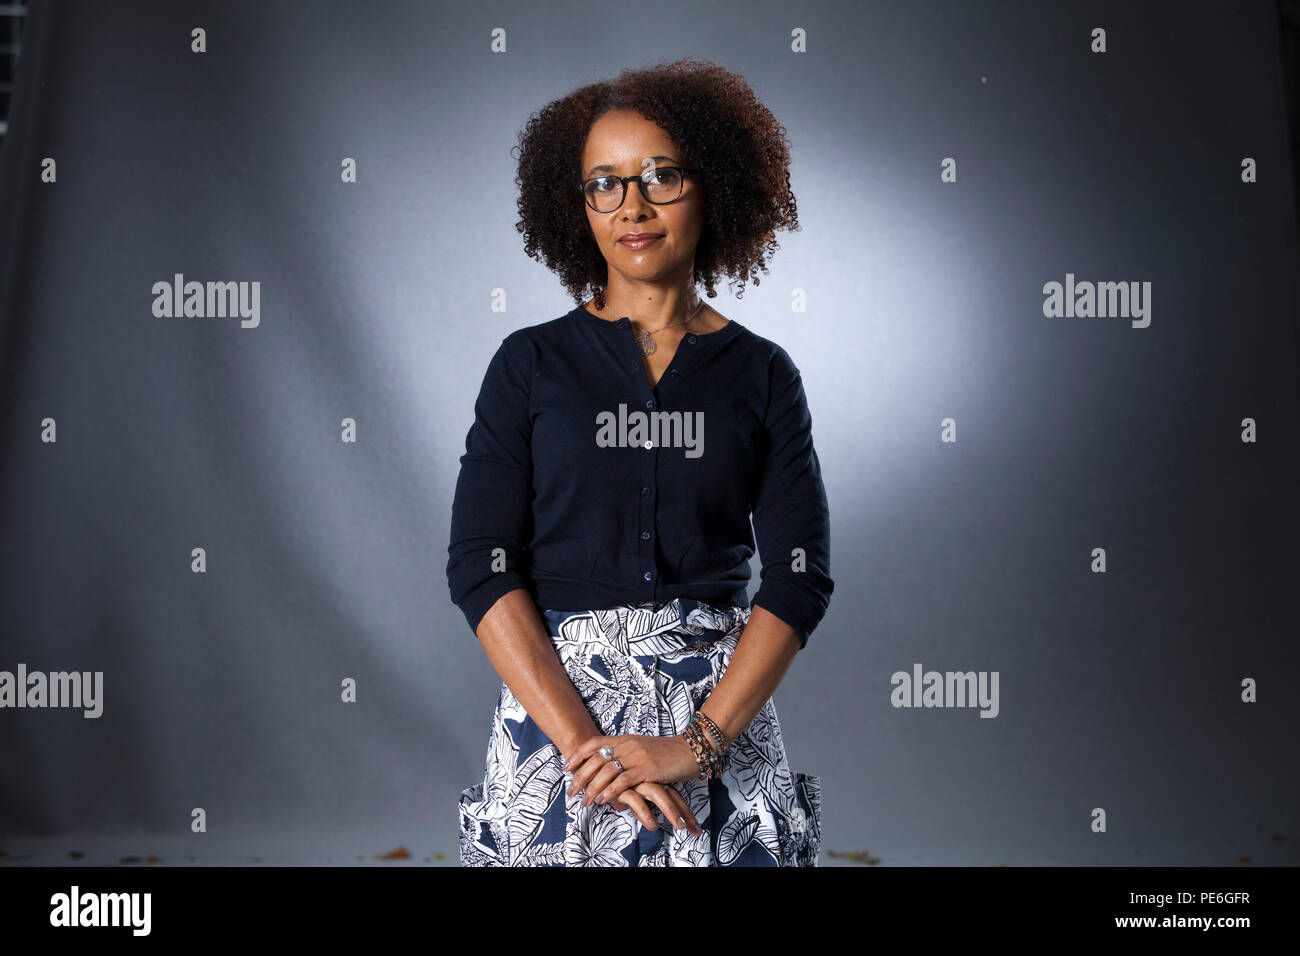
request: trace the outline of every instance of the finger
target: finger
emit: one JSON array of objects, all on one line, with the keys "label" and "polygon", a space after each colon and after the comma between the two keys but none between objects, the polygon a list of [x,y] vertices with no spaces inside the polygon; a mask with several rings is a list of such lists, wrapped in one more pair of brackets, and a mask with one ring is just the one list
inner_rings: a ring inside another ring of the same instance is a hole
[{"label": "finger", "polygon": [[[626,801],[627,808],[631,808],[643,826],[649,830],[657,830],[658,826],[653,813],[646,801],[632,789],[628,789],[619,794],[618,801]],[[624,808],[616,801],[610,803],[610,806],[620,810]]]},{"label": "finger", "polygon": [[594,802],[599,803],[604,803],[611,800],[642,782],[643,778],[641,774],[627,770],[620,772],[607,784],[601,789],[589,788],[591,792],[596,794]]},{"label": "finger", "polygon": [[703,830],[685,798],[674,787],[666,786],[665,789],[674,805],[677,820],[697,836],[703,836]]},{"label": "finger", "polygon": [[587,789],[587,795],[591,804],[595,804],[609,799],[630,788],[631,784],[626,779],[621,786],[619,780],[626,776],[611,763],[607,764],[605,769],[596,776]]},{"label": "finger", "polygon": [[[646,773],[641,770],[625,766],[619,770],[619,764],[609,760],[607,766],[614,768],[615,776],[601,787],[589,785],[588,790],[593,796],[593,801],[598,803],[607,802],[623,792],[631,789],[646,779]],[[623,757],[625,761],[635,759],[631,755]]]},{"label": "finger", "polygon": [[677,821],[681,814],[661,784],[653,781],[646,781],[636,787],[635,790],[649,800],[659,811],[674,829],[681,829],[681,824]]},{"label": "finger", "polygon": [[563,769],[568,772],[577,766],[588,756],[598,751],[600,747],[606,745],[612,738],[601,736],[595,736],[583,742],[574,748],[572,752],[561,757],[564,761]]},{"label": "finger", "polygon": [[604,762],[592,777],[587,784],[584,799],[584,805],[590,805],[594,803],[595,799],[612,780],[620,774],[612,762]]},{"label": "finger", "polygon": [[647,782],[638,788],[640,792],[651,797],[670,822],[678,829],[686,829],[698,836],[703,832],[685,800],[676,789],[654,782]]},{"label": "finger", "polygon": [[573,779],[568,792],[569,797],[587,788],[597,773],[607,765],[606,761],[597,754],[592,754],[580,763],[573,772]]}]

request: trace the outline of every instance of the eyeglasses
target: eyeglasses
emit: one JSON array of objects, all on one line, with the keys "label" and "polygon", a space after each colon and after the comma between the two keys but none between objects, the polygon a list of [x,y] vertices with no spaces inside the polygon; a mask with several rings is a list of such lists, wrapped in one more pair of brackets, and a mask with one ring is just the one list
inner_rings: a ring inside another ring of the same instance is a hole
[{"label": "eyeglasses", "polygon": [[676,200],[681,193],[685,175],[698,173],[702,170],[671,166],[655,166],[640,175],[625,177],[609,175],[594,178],[579,184],[578,189],[582,191],[589,206],[599,213],[613,212],[619,208],[625,200],[627,183],[633,181],[638,183],[643,197],[652,204],[665,204]]}]

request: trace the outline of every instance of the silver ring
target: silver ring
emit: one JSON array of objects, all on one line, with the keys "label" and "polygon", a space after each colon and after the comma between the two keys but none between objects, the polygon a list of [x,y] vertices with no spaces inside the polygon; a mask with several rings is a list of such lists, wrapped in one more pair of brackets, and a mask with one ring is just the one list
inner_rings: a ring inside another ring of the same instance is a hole
[{"label": "silver ring", "polygon": [[616,757],[613,761],[616,767],[620,773],[625,771],[623,767]]},{"label": "silver ring", "polygon": [[609,760],[613,759],[613,753],[612,746],[608,745],[605,745],[601,747],[599,752],[604,759]]}]

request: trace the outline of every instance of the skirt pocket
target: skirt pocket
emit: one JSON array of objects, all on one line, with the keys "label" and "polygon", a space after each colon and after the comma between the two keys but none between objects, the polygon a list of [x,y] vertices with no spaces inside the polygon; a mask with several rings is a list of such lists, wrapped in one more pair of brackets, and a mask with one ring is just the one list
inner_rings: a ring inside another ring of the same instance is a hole
[{"label": "skirt pocket", "polygon": [[822,848],[821,776],[800,772],[793,772],[796,810],[790,823],[790,832],[787,839],[786,854],[790,861],[789,865],[802,866],[817,866]]},{"label": "skirt pocket", "polygon": [[460,825],[459,852],[461,865],[468,867],[507,866],[503,853],[504,849],[497,841],[504,835],[504,827],[493,827],[489,803],[484,794],[484,783],[480,782],[462,791],[458,804]]}]

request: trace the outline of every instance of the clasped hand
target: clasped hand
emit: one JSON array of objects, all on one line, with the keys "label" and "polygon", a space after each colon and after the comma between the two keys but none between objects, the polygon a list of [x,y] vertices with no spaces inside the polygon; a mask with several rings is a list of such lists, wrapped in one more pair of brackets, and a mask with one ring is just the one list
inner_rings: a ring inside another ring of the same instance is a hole
[{"label": "clasped hand", "polygon": [[[568,755],[563,769],[573,772],[573,780],[566,793],[570,796],[585,790],[583,805],[607,803],[616,810],[632,809],[646,829],[657,829],[654,814],[646,804],[647,799],[654,804],[674,826],[699,835],[703,832],[681,793],[669,784],[690,779],[698,774],[698,766],[690,745],[683,736],[614,735],[590,737]],[[619,771],[613,760],[607,760],[598,752],[605,745],[610,745],[623,770]]]}]

